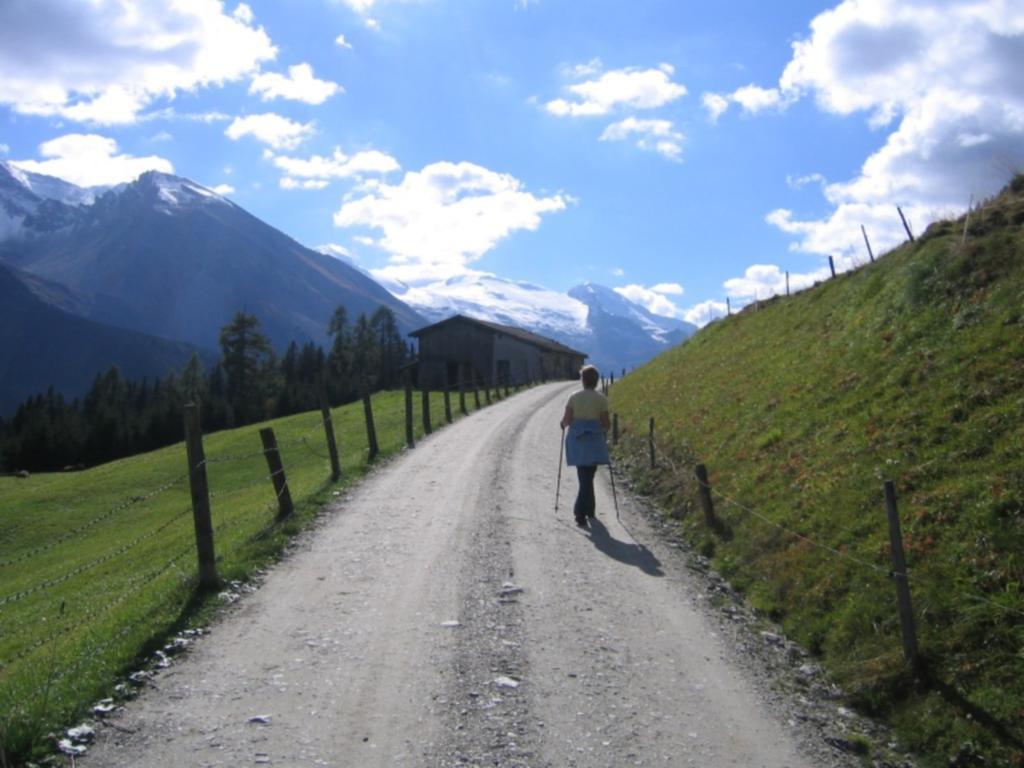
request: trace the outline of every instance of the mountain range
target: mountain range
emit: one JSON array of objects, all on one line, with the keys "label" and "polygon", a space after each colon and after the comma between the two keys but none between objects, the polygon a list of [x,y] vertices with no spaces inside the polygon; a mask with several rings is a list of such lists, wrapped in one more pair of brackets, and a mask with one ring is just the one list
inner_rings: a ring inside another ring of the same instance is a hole
[{"label": "mountain range", "polygon": [[[159,376],[179,368],[195,350],[208,362],[216,358],[219,331],[239,309],[257,316],[274,346],[280,350],[290,342],[327,344],[327,322],[337,306],[345,306],[351,319],[383,306],[391,309],[403,334],[456,313],[525,328],[583,351],[605,371],[636,367],[691,334],[697,328],[680,320],[657,316],[606,287],[588,283],[564,293],[479,272],[415,286],[379,283],[370,274],[336,255],[308,248],[213,191],[181,177],[151,171],[116,187],[84,188],[0,161],[0,306],[5,351],[0,360],[0,415],[8,413],[22,398],[53,385],[67,396],[79,396],[97,372],[115,363],[130,377]],[[58,349],[74,350],[74,354],[57,354]]]},{"label": "mountain range", "polygon": [[484,272],[470,272],[446,280],[414,285],[391,282],[385,284],[392,292],[430,321],[435,322],[454,314],[461,314],[493,322],[525,328],[587,353],[589,361],[604,371],[617,371],[636,367],[692,335],[698,327],[683,320],[656,315],[610,288],[588,282],[561,293],[529,283],[513,281]]}]

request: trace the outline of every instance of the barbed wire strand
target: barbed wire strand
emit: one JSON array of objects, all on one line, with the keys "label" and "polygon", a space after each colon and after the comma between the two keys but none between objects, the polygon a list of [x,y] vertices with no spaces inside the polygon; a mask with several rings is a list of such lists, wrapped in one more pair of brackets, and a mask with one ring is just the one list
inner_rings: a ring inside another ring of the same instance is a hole
[{"label": "barbed wire strand", "polygon": [[108,510],[51,542],[44,544],[6,561],[0,561],[0,567],[5,567],[23,562],[43,552],[54,548],[77,536],[92,527],[108,519],[119,512],[136,505],[141,504],[170,489],[182,483],[188,476],[182,475],[141,496],[135,495]]},{"label": "barbed wire strand", "polygon": [[40,583],[32,587],[14,593],[0,599],[0,607],[19,601],[31,595],[61,584],[78,575],[124,554],[140,544],[154,537],[179,520],[186,514],[191,511],[191,506],[183,511],[177,513],[158,527],[139,536],[128,543],[106,554],[74,568],[61,576]]}]

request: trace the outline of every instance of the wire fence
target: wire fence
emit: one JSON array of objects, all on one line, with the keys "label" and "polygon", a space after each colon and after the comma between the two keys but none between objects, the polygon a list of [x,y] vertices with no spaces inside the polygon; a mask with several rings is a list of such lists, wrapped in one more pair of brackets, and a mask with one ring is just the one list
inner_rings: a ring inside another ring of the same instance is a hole
[{"label": "wire fence", "polygon": [[[188,517],[196,518],[194,479],[198,472],[209,473],[205,504],[212,512],[209,528],[217,544],[216,565],[237,570],[256,565],[246,547],[276,532],[285,495],[307,504],[332,483],[328,430],[342,424],[346,441],[338,463],[353,475],[368,464],[368,450],[354,440],[364,411],[359,402],[311,420],[308,414],[279,420],[270,427],[281,432],[272,447],[247,448],[260,442],[253,427],[209,436],[210,455],[194,463],[184,462],[180,446],[147,455],[145,481],[133,478],[121,462],[116,472],[109,466],[74,474],[73,484],[33,476],[34,487],[19,485],[6,530],[24,541],[35,517],[59,518],[59,522],[38,527],[45,539],[14,549],[0,545],[0,599],[0,765],[12,751],[26,748],[20,739],[34,740],[67,718],[114,685],[116,671],[125,667],[153,637],[171,630],[195,595],[198,584],[196,564],[198,525],[189,525]],[[404,408],[400,398],[385,393],[375,397],[377,408],[403,410],[408,434],[424,432],[414,411],[429,407],[429,393],[415,409]],[[396,420],[383,414],[389,425],[381,436],[381,454],[387,456],[406,445]],[[278,469],[270,468],[271,457],[284,461]],[[98,487],[89,486],[92,476],[103,478]],[[433,431],[446,423],[437,418]],[[173,470],[186,465],[185,475]]]},{"label": "wire fence", "polygon": [[[1024,589],[1005,571],[1003,586],[985,592],[978,585],[988,573],[959,557],[918,551],[912,568],[903,559],[904,537],[900,528],[893,483],[886,482],[884,497],[890,528],[886,537],[885,517],[845,516],[846,524],[814,501],[821,492],[804,497],[801,489],[775,491],[764,505],[753,503],[728,486],[728,478],[716,472],[713,482],[686,440],[675,434],[672,450],[656,437],[653,417],[641,428],[625,426],[618,437],[619,415],[613,415],[618,453],[643,488],[670,505],[670,512],[692,531],[692,540],[715,542],[709,550],[721,555],[729,571],[791,616],[800,615],[807,636],[829,644],[821,646],[833,675],[858,687],[878,685],[901,698],[909,681],[920,690],[936,691],[954,710],[969,713],[978,725],[1011,749],[1019,749],[1024,739],[1016,714],[1003,711],[991,696],[993,679],[1015,688],[1013,669],[1022,670],[1019,639],[1024,636]],[[702,494],[713,511],[701,521]],[[866,513],[875,502],[873,494],[858,505]],[[816,551],[819,556],[811,559],[793,545]],[[924,645],[918,647],[918,629],[924,630]],[[988,702],[997,708],[990,712],[976,702]],[[798,525],[789,511],[800,508]],[[821,534],[823,520],[833,527]],[[923,464],[942,463],[933,457]],[[805,530],[805,522],[819,532]],[[956,467],[955,454],[947,460]]]}]

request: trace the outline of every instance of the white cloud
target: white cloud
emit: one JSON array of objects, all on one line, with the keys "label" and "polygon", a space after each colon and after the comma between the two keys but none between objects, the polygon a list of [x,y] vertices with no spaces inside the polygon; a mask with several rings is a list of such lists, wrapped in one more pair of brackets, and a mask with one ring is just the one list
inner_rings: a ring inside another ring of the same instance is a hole
[{"label": "white cloud", "polygon": [[343,3],[360,15],[364,15],[369,12],[378,1],[379,0],[342,0]]},{"label": "white cloud", "polygon": [[894,206],[902,205],[920,231],[935,218],[964,209],[972,194],[976,200],[996,192],[1024,163],[1024,6],[1002,0],[920,0],[910,4],[899,0],[846,0],[812,20],[809,37],[793,44],[793,57],[778,80],[783,100],[810,95],[822,110],[839,115],[865,114],[872,127],[893,126],[882,147],[867,158],[855,178],[823,187],[826,200],[834,207],[832,213],[820,220],[800,220],[790,211],[774,211],[768,221],[798,238],[795,249],[817,253],[834,253],[844,259],[862,258],[863,244],[859,227],[865,224],[877,253],[905,238]]},{"label": "white cloud", "polygon": [[712,122],[717,122],[718,118],[728,109],[730,103],[728,97],[715,93],[708,92],[703,94],[701,98],[702,104],[708,112]]},{"label": "white cloud", "polygon": [[280,188],[287,190],[303,189],[308,190],[317,190],[322,189],[328,186],[329,182],[323,179],[310,179],[300,180],[290,177],[282,177],[279,181]]},{"label": "white cloud", "polygon": [[621,268],[617,267],[611,270],[611,274],[616,277],[621,277],[625,275],[625,270]]},{"label": "white cloud", "polygon": [[173,135],[166,130],[162,130],[150,137],[150,141],[155,143],[171,141],[174,139]]},{"label": "white cloud", "polygon": [[678,283],[660,283],[651,287],[651,290],[658,293],[668,295],[683,295],[685,289]]},{"label": "white cloud", "polygon": [[0,143],[0,154],[7,155],[10,151],[10,147],[6,144]]},{"label": "white cloud", "polygon": [[244,3],[239,3],[232,14],[233,18],[246,25],[250,25],[251,26],[254,20],[254,15],[251,7]]},{"label": "white cloud", "polygon": [[[776,265],[755,264],[747,268],[743,276],[726,280],[724,285],[728,297],[751,300],[761,300],[786,293],[786,273]],[[793,292],[812,285],[831,276],[828,266],[809,273],[790,273],[789,278],[790,291]]]},{"label": "white cloud", "polygon": [[118,184],[131,181],[146,171],[153,170],[173,174],[174,168],[170,161],[156,156],[136,157],[124,154],[117,154],[117,144],[113,139],[93,134],[68,134],[43,143],[39,147],[39,153],[45,160],[25,160],[13,161],[14,165],[27,171],[57,177],[83,187]]},{"label": "white cloud", "polygon": [[616,292],[628,299],[644,307],[649,311],[660,316],[678,318],[684,318],[684,311],[667,296],[670,295],[682,295],[683,287],[676,283],[662,283],[648,288],[638,284],[632,284],[613,288]]},{"label": "white cloud", "polygon": [[261,114],[235,118],[225,131],[225,135],[234,141],[248,135],[276,149],[294,149],[312,134],[314,129],[311,123],[302,124],[273,113]]},{"label": "white cloud", "polygon": [[213,191],[220,195],[225,196],[231,195],[235,193],[236,189],[229,184],[223,183],[211,188]]},{"label": "white cloud", "polygon": [[338,227],[367,227],[382,231],[382,237],[375,243],[390,254],[390,265],[373,273],[383,278],[408,282],[425,279],[433,280],[464,273],[468,264],[478,260],[501,240],[520,230],[537,230],[543,214],[564,210],[569,199],[561,193],[541,198],[525,191],[521,182],[510,175],[498,173],[471,163],[437,162],[417,172],[407,172],[400,183],[392,185],[379,182],[369,185],[364,196],[347,200],[335,214],[334,221]]},{"label": "white cloud", "polygon": [[787,174],[786,183],[791,189],[798,190],[809,184],[819,184],[823,190],[827,184],[827,180],[821,173],[813,173],[802,176],[794,177]]},{"label": "white cloud", "polygon": [[781,93],[776,87],[767,89],[751,84],[738,89],[731,94],[731,99],[749,113],[757,113],[769,108],[775,108],[785,105]]},{"label": "white cloud", "polygon": [[714,300],[708,300],[688,308],[684,312],[683,319],[698,326],[702,327],[716,319],[726,316],[728,312],[728,303]]},{"label": "white cloud", "polygon": [[756,114],[769,108],[784,109],[790,105],[796,96],[790,92],[784,93],[777,88],[764,88],[751,84],[737,89],[731,93],[723,94],[710,92],[702,94],[702,103],[707,111],[712,122],[717,122],[720,116],[726,112],[731,104],[738,104],[746,114]]},{"label": "white cloud", "polygon": [[[593,79],[567,86],[567,90],[572,94],[572,99],[555,99],[547,102],[545,107],[552,115],[573,117],[606,115],[619,108],[650,109],[663,106],[685,95],[688,90],[682,85],[671,81],[674,68],[668,64],[662,64],[654,69],[628,68],[608,71]],[[597,64],[592,62],[577,71],[589,73]]]},{"label": "white cloud", "polygon": [[335,148],[331,156],[326,157],[314,155],[308,159],[295,158],[281,155],[276,156],[271,153],[266,157],[287,175],[280,182],[281,187],[287,189],[319,189],[325,187],[333,179],[357,177],[367,174],[384,174],[401,169],[399,163],[388,154],[375,150],[361,151],[352,156],[345,155],[339,148]]},{"label": "white cloud", "polygon": [[339,34],[335,39],[335,44],[343,48],[351,50],[352,46],[346,39],[345,34]]},{"label": "white cloud", "polygon": [[341,86],[332,82],[318,79],[314,76],[312,67],[307,62],[289,67],[287,77],[277,73],[262,73],[254,77],[249,88],[250,93],[259,94],[263,102],[278,98],[290,99],[316,105],[321,104],[336,93],[343,92]]},{"label": "white cloud", "polygon": [[262,28],[252,28],[249,7],[240,5],[232,15],[226,14],[221,3],[210,0],[170,3],[159,0],[94,0],[88,3],[70,3],[65,0],[35,0],[32,4],[0,2],[0,104],[8,104],[17,112],[108,125],[135,122],[140,111],[158,98],[171,98],[178,92],[219,85],[245,77],[276,56],[276,49]]},{"label": "white cloud", "polygon": [[656,119],[640,120],[634,117],[630,117],[606,127],[599,138],[603,141],[616,140],[626,140],[632,137],[637,137],[636,146],[644,150],[657,152],[670,160],[678,160],[682,150],[681,143],[684,139],[684,135],[675,129],[673,124],[670,120]]}]

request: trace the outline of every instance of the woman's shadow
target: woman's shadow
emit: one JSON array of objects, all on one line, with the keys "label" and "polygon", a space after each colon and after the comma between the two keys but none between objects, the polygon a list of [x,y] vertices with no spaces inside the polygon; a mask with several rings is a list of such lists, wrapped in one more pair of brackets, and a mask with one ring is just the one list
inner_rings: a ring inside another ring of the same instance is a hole
[{"label": "woman's shadow", "polygon": [[613,537],[603,523],[595,517],[589,519],[591,534],[590,538],[598,550],[618,561],[638,568],[648,575],[660,577],[664,575],[660,562],[649,549],[638,543],[630,543],[618,540]]}]

